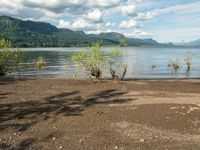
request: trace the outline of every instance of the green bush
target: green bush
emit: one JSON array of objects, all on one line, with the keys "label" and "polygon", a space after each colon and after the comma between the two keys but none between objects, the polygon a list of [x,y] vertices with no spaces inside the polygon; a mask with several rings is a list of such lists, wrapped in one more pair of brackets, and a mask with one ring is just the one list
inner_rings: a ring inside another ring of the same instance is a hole
[{"label": "green bush", "polygon": [[0,49],[5,48],[11,48],[12,47],[10,42],[4,39],[0,39]]},{"label": "green bush", "polygon": [[5,75],[8,71],[13,69],[13,68],[20,72],[20,63],[22,60],[23,55],[22,51],[18,50],[15,50],[11,49],[11,43],[5,40],[0,39],[0,76],[1,76]]},{"label": "green bush", "polygon": [[[101,79],[104,73],[109,72],[109,68],[112,76],[112,78],[117,78],[117,74],[116,76],[114,72],[115,72],[112,68],[112,67],[114,64],[114,58],[121,55],[120,51],[118,47],[113,49],[113,50],[107,52],[103,51],[102,52],[102,47],[100,43],[98,43],[98,42],[94,44],[86,50],[84,50],[72,56],[72,60],[78,62],[82,69],[83,67],[84,69],[91,79],[93,77],[97,79]],[[127,71],[124,71],[123,75],[122,73],[123,79]],[[111,71],[112,69],[113,73],[112,75]],[[125,70],[127,69],[127,65],[125,68],[126,68]]]}]

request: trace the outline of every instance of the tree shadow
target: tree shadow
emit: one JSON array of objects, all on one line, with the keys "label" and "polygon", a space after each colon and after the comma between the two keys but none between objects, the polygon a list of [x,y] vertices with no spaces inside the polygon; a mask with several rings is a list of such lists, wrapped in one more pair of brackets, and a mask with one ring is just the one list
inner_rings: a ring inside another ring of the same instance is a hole
[{"label": "tree shadow", "polygon": [[0,142],[0,149],[2,149],[2,150],[4,149],[8,149],[12,146],[8,144],[1,141]]},{"label": "tree shadow", "polygon": [[12,93],[0,93],[0,100],[7,98],[7,94],[8,95]]},{"label": "tree shadow", "polygon": [[1,144],[0,142],[0,149],[6,149],[19,150],[34,149],[43,149],[41,143],[43,143],[44,145],[44,143],[48,144],[51,139],[52,141],[54,137],[58,138],[61,137],[63,134],[59,132],[51,132],[45,136],[41,138],[25,138],[19,142],[15,144],[10,144],[10,145],[3,143]]},{"label": "tree shadow", "polygon": [[122,95],[126,94],[126,92],[120,92],[114,89],[110,89],[108,90],[104,90],[99,92],[94,95],[92,95],[92,97],[88,99],[83,102],[84,106],[88,107],[95,104],[107,104],[120,103],[124,103],[134,99],[122,99],[116,98]]},{"label": "tree shadow", "polygon": [[[59,94],[43,98],[42,100],[32,100],[24,102],[18,103],[0,104],[0,131],[4,130],[11,127],[18,131],[24,131],[26,130],[33,125],[39,122],[50,119],[51,118],[57,118],[60,116],[73,116],[82,115],[82,112],[88,107],[92,105],[102,104],[106,104],[125,103],[134,99],[120,99],[120,96],[126,94],[125,92],[120,92],[114,89],[110,89],[112,90],[104,90],[92,95],[87,99],[83,99],[80,94],[79,91],[63,92]],[[28,122],[23,120],[29,120],[29,124]]]},{"label": "tree shadow", "polygon": [[31,138],[27,139],[25,139],[15,146],[16,147],[12,149],[17,150],[25,150],[29,148],[29,146],[30,146],[37,141],[35,140],[37,139]]},{"label": "tree shadow", "polygon": [[33,80],[35,79],[29,78],[22,78],[20,77],[16,78],[5,76],[0,76],[0,85],[4,85],[16,83],[18,81],[24,81],[29,80]]},{"label": "tree shadow", "polygon": [[0,76],[0,85],[4,85],[14,83],[16,82],[16,79],[13,78]]}]

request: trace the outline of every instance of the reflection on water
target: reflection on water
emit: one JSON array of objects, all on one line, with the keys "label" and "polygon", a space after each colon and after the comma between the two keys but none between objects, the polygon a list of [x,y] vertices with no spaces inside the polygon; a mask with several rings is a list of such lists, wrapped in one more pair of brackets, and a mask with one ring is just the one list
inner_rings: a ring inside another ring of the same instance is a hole
[{"label": "reflection on water", "polygon": [[[123,51],[123,55],[114,60],[118,62],[122,62],[128,65],[127,73],[126,78],[198,78],[200,75],[200,49],[172,49],[162,48],[143,48],[129,47],[127,51]],[[28,49],[23,49],[26,57],[21,65],[22,68],[21,73],[22,76],[45,76],[66,77],[74,77],[77,71],[77,63],[71,60],[71,56],[83,49],[81,48],[30,48]],[[43,70],[39,71],[35,68],[34,64],[34,60],[40,56],[44,57],[47,63]],[[175,74],[168,65],[170,59],[174,59],[177,58],[181,59],[180,65],[180,69]],[[190,71],[187,70],[186,62],[184,60],[185,56],[189,51],[192,56],[192,67]],[[113,48],[104,48],[105,52]],[[18,73],[16,72],[10,75],[17,75]],[[83,77],[83,74],[79,75],[79,76]]]}]

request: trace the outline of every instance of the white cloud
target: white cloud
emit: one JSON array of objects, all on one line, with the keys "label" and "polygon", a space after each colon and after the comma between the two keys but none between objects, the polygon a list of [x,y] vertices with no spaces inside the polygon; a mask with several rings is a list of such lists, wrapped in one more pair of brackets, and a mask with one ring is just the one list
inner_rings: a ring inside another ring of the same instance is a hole
[{"label": "white cloud", "polygon": [[136,30],[132,32],[125,32],[124,35],[128,37],[134,37],[145,38],[143,37],[147,38],[145,37],[150,37],[154,36],[150,33],[144,31],[138,30]]},{"label": "white cloud", "polygon": [[129,5],[127,6],[123,6],[121,10],[123,15],[126,16],[131,16],[136,14],[136,6],[134,5]]},{"label": "white cloud", "polygon": [[93,24],[84,19],[80,18],[81,19],[78,19],[73,22],[65,21],[61,19],[60,21],[59,19],[58,27],[61,28],[65,28],[73,30],[83,31],[96,30],[100,29],[102,26],[102,24],[98,23],[100,24]]},{"label": "white cloud", "polygon": [[79,19],[77,20],[73,23],[72,23],[68,21],[60,20],[58,26],[60,28],[66,28],[74,30],[84,30],[88,28],[89,26],[88,22],[86,20],[82,19]]},{"label": "white cloud", "polygon": [[[98,8],[103,9],[112,8],[117,6],[122,2],[125,0],[94,0],[75,0],[71,1],[67,0],[0,0],[0,4],[1,8],[0,13],[3,14],[13,14],[16,16],[21,16],[20,12],[23,12],[24,8],[25,9],[31,10],[29,11],[32,12],[32,10],[36,10],[39,12],[50,12],[48,13],[52,15],[51,16],[61,15],[65,16],[69,15],[74,16],[80,16],[78,17],[85,15],[95,8],[98,9]],[[94,15],[100,15],[94,17],[101,17],[102,13],[102,12],[97,11],[93,12],[97,14]],[[31,14],[33,15],[33,19],[35,14]],[[90,19],[93,17],[89,17]],[[45,14],[44,14],[42,15],[47,15]]]},{"label": "white cloud", "polygon": [[100,8],[109,8],[114,7],[119,5],[123,0],[88,0],[75,0],[71,1],[67,0],[47,0],[49,1],[41,0],[21,0],[21,3],[28,7],[34,7],[47,9],[52,11],[57,12],[64,11],[66,9],[72,8],[69,10],[76,10],[85,9],[93,7]]},{"label": "white cloud", "polygon": [[128,2],[133,3],[141,3],[143,1],[141,0],[128,0]]},{"label": "white cloud", "polygon": [[196,2],[194,3],[185,4],[170,6],[171,7],[167,7],[160,9],[156,9],[149,11],[145,13],[138,13],[137,17],[135,17],[135,19],[140,20],[147,20],[152,19],[157,16],[171,13],[181,13],[185,14],[185,13],[197,11],[195,12],[198,13],[200,9],[200,2]]},{"label": "white cloud", "polygon": [[144,31],[138,30],[136,30],[135,32],[134,30],[134,34],[137,36],[146,36],[144,37],[148,36],[152,36],[152,34]]},{"label": "white cloud", "polygon": [[101,30],[100,29],[96,30],[93,30],[85,32],[88,34],[95,34],[106,33],[113,32],[113,31],[109,29],[105,30]]},{"label": "white cloud", "polygon": [[[163,15],[163,20],[166,19],[171,23],[166,25],[170,28],[167,29],[173,31],[174,26],[177,27],[191,28],[191,26],[197,27],[199,23],[198,15],[200,12],[200,2],[196,0],[196,2],[184,2],[161,0],[95,0],[0,0],[0,15],[7,15],[26,20],[29,19],[39,21],[46,21],[58,26],[62,28],[68,28],[74,30],[81,30],[89,32],[112,31],[123,33],[127,35],[142,36],[152,36],[148,32],[142,31],[143,27],[143,24],[147,31],[159,30],[158,26],[166,26],[161,22],[156,19],[151,22],[152,28],[145,20],[153,19],[158,16]],[[165,35],[159,32],[160,37]],[[188,36],[194,34],[187,32]],[[158,37],[158,34],[154,34],[155,37]],[[165,18],[167,13],[169,18]],[[179,25],[180,22],[185,24]],[[186,35],[183,37],[187,39]],[[142,30],[138,30],[139,27]]]},{"label": "white cloud", "polygon": [[154,11],[150,12],[150,11],[146,13],[138,13],[137,17],[134,18],[137,20],[142,20],[140,21],[152,19],[159,14],[156,13],[158,12],[152,12]]},{"label": "white cloud", "polygon": [[94,23],[98,23],[103,21],[103,14],[100,10],[96,9],[88,13],[85,17],[88,21],[90,21]]},{"label": "white cloud", "polygon": [[105,27],[115,27],[116,25],[116,23],[114,22],[107,22],[105,25]]},{"label": "white cloud", "polygon": [[16,14],[17,12],[21,7],[21,5],[19,1],[17,0],[13,0],[13,2],[2,0],[0,0],[0,7],[1,5],[0,13],[3,14]]},{"label": "white cloud", "polygon": [[123,0],[85,0],[87,5],[87,1],[89,4],[90,5],[98,7],[104,7],[105,8],[114,7],[118,6],[122,1],[123,3]]},{"label": "white cloud", "polygon": [[71,22],[62,20],[59,20],[59,22],[58,27],[61,28],[66,28],[71,29],[72,27],[72,26]]},{"label": "white cloud", "polygon": [[121,22],[119,25],[120,28],[139,28],[139,25],[137,21],[133,19],[129,19],[131,20]]},{"label": "white cloud", "polygon": [[85,30],[89,27],[89,25],[87,21],[83,19],[79,19],[73,23],[72,26],[74,29]]}]

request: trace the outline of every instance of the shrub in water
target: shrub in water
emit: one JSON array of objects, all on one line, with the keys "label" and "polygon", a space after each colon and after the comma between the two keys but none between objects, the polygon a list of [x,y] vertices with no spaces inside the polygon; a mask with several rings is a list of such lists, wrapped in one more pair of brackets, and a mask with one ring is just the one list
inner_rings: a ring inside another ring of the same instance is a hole
[{"label": "shrub in water", "polygon": [[22,60],[23,55],[22,51],[18,50],[15,50],[11,49],[11,45],[10,42],[9,42],[5,40],[1,40],[0,38],[0,76],[4,75],[10,70],[12,70],[12,68],[16,69],[18,69],[16,70],[20,72],[20,63]]},{"label": "shrub in water", "polygon": [[180,61],[177,57],[175,60],[170,60],[170,63],[172,68],[176,73],[177,71],[180,67]]},{"label": "shrub in water", "polygon": [[187,68],[189,71],[191,69],[192,61],[192,56],[189,52],[185,57],[184,61],[186,62]]},{"label": "shrub in water", "polygon": [[41,56],[37,58],[35,62],[35,67],[36,65],[37,70],[42,70],[46,63],[45,59]]},{"label": "shrub in water", "polygon": [[[93,78],[100,79],[101,79],[103,74],[104,73],[110,69],[110,71],[113,64],[113,59],[121,54],[118,48],[115,48],[114,50],[107,52],[102,51],[102,49],[101,44],[97,42],[97,43],[94,44],[86,50],[84,50],[72,56],[72,60],[73,60],[79,63],[80,66],[86,71],[90,78],[95,77]],[[113,76],[115,76],[114,73],[113,71]]]}]

